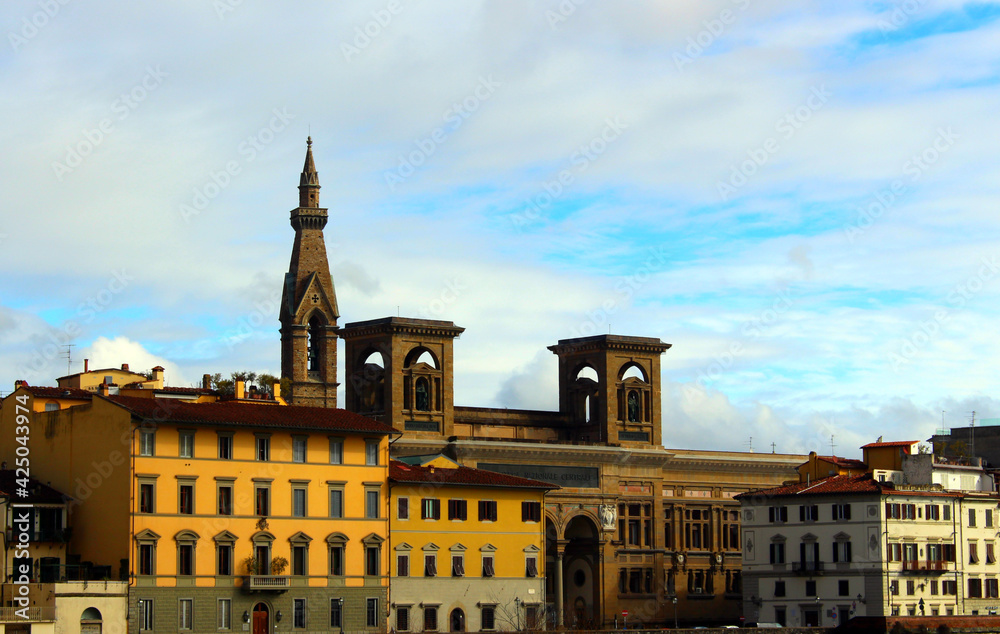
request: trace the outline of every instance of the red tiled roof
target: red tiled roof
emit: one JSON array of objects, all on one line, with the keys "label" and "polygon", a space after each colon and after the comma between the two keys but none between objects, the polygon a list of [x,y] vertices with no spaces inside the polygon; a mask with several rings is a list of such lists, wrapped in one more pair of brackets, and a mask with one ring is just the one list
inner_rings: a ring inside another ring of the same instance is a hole
[{"label": "red tiled roof", "polygon": [[399,432],[390,426],[358,414],[341,409],[297,406],[270,406],[238,402],[194,403],[171,399],[150,398],[109,395],[102,398],[123,407],[138,417],[157,422],[218,425],[249,426],[264,428],[280,428],[349,431],[361,433],[390,434]]},{"label": "red tiled roof", "polygon": [[3,469],[0,473],[0,495],[10,496],[12,503],[24,503],[57,504],[65,502],[65,497],[58,491],[29,477],[27,490],[29,495],[25,497],[18,496],[17,491],[21,488],[17,482],[19,478],[15,470]]},{"label": "red tiled roof", "polygon": [[855,459],[850,459],[834,456],[817,456],[817,458],[847,469],[856,469],[867,470],[867,465],[863,461]]},{"label": "red tiled roof", "polygon": [[31,393],[36,398],[70,398],[91,400],[93,396],[93,392],[77,388],[50,387],[32,386],[24,386],[24,389]]},{"label": "red tiled roof", "polygon": [[900,441],[878,442],[867,444],[861,447],[863,449],[893,447],[909,447],[921,441],[913,440],[915,441]]},{"label": "red tiled roof", "polygon": [[870,472],[859,476],[837,475],[811,482],[801,482],[774,488],[741,493],[734,499],[748,499],[759,496],[768,497],[783,497],[837,495],[861,494],[937,497],[965,497],[970,492],[956,491],[913,490],[909,489],[897,490],[892,482],[880,482],[875,480]]},{"label": "red tiled roof", "polygon": [[464,486],[478,486],[512,488],[558,489],[557,485],[530,479],[478,469],[461,466],[454,468],[410,465],[393,459],[390,463],[389,480],[400,483],[432,483],[441,485]]},{"label": "red tiled roof", "polygon": [[155,392],[160,392],[174,394],[210,395],[219,395],[218,391],[210,388],[192,387],[163,387],[154,389]]}]

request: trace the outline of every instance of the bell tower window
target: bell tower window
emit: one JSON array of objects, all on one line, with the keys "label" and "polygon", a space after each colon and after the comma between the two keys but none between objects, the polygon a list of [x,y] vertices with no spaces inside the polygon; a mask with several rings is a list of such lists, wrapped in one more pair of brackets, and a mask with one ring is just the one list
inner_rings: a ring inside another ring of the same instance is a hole
[{"label": "bell tower window", "polygon": [[322,333],[321,332],[321,322],[318,317],[314,317],[309,321],[307,346],[308,372],[320,372],[322,355],[321,350]]}]

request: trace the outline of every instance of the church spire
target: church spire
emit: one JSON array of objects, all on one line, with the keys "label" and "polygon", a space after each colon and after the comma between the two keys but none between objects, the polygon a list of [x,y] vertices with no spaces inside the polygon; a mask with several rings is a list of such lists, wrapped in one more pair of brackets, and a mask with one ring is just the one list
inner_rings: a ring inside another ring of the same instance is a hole
[{"label": "church spire", "polygon": [[312,144],[311,135],[307,139],[307,150],[302,173],[300,177],[299,194],[299,206],[314,208],[319,206],[319,192],[320,186],[311,148]]}]

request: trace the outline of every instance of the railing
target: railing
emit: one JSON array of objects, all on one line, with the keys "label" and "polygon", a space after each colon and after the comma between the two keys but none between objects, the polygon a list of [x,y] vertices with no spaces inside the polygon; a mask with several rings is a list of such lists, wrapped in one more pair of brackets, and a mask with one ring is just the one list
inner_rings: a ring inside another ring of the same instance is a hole
[{"label": "railing", "polygon": [[244,583],[244,587],[249,590],[287,590],[289,587],[289,576],[261,575],[252,575],[245,578]]},{"label": "railing", "polygon": [[914,560],[905,560],[903,563],[903,572],[942,572],[947,571],[949,562],[938,560],[928,560],[924,561]]},{"label": "railing", "polygon": [[48,621],[55,621],[55,607],[30,607],[26,608],[6,607],[0,607],[0,622],[9,623],[22,623]]},{"label": "railing", "polygon": [[806,574],[819,573],[823,571],[823,562],[819,561],[800,561],[798,562],[794,562],[794,571],[798,574]]}]

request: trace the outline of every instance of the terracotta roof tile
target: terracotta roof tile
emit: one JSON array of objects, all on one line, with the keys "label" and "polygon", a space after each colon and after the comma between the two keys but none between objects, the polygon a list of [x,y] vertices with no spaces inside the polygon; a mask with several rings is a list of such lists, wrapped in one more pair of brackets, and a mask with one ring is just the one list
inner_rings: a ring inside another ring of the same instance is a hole
[{"label": "terracotta roof tile", "polygon": [[898,441],[876,442],[867,444],[861,447],[863,449],[877,448],[894,447],[909,447],[921,441],[913,440],[915,441]]},{"label": "terracotta roof tile", "polygon": [[36,398],[70,398],[91,400],[94,393],[89,391],[77,388],[52,387],[30,386],[24,386],[24,389],[31,393]]},{"label": "terracotta roof tile", "polygon": [[477,486],[513,488],[556,489],[560,487],[549,483],[478,469],[461,466],[456,468],[419,466],[407,464],[393,459],[390,463],[389,480],[399,483],[432,483],[441,485],[462,486]]},{"label": "terracotta roof tile", "polygon": [[974,492],[965,491],[896,489],[893,483],[876,481],[870,472],[859,476],[838,475],[810,482],[802,482],[739,494],[734,499],[748,499],[759,496],[768,497],[782,497],[840,495],[858,494],[863,495],[881,495],[935,497],[965,497]]},{"label": "terracotta roof tile", "polygon": [[195,403],[172,399],[150,398],[110,395],[99,397],[123,407],[137,417],[158,422],[217,425],[250,426],[261,428],[281,428],[347,431],[361,433],[385,434],[400,433],[392,427],[358,414],[342,409],[296,406],[285,406],[235,402]]},{"label": "terracotta roof tile", "polygon": [[860,460],[844,458],[835,456],[817,456],[817,458],[847,469],[858,469],[867,470],[867,464]]}]

